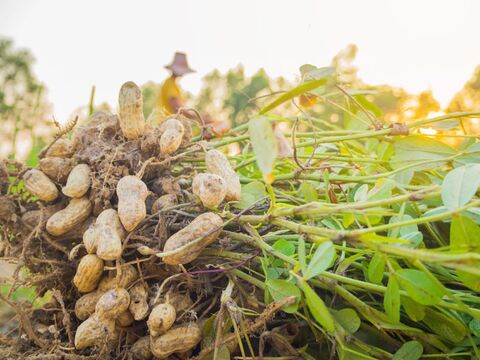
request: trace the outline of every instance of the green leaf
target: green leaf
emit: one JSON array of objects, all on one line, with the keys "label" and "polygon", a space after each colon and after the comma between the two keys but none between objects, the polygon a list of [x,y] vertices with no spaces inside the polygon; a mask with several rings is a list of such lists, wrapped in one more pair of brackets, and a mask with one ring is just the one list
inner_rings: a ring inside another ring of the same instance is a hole
[{"label": "green leaf", "polygon": [[474,142],[466,147],[462,153],[463,153],[463,155],[455,159],[454,164],[455,167],[471,163],[480,163],[480,142]]},{"label": "green leaf", "polygon": [[411,320],[418,322],[422,320],[425,316],[425,306],[420,304],[406,296],[401,296],[401,303],[405,311]]},{"label": "green leaf", "polygon": [[349,308],[345,308],[337,311],[331,311],[332,315],[336,322],[340,324],[343,329],[350,334],[354,334],[360,327],[361,321],[356,311]]},{"label": "green leaf", "polygon": [[420,358],[422,356],[423,352],[423,348],[422,344],[417,341],[410,341],[403,344],[398,351],[394,354],[393,359],[394,360],[416,360]]},{"label": "green leaf", "polygon": [[285,102],[306,92],[308,92],[321,86],[326,84],[329,80],[325,78],[320,79],[306,82],[295,88],[283,94],[261,110],[258,115],[262,115],[264,114]]},{"label": "green leaf", "polygon": [[379,252],[375,252],[375,253],[372,259],[369,264],[368,269],[368,278],[370,282],[379,284],[382,280],[384,275],[385,265],[385,257]]},{"label": "green leaf", "polygon": [[318,295],[308,284],[305,280],[302,280],[302,286],[306,301],[308,307],[312,315],[317,322],[328,331],[333,332],[335,331],[335,327],[333,318],[328,309],[323,301]]},{"label": "green leaf", "polygon": [[471,251],[480,251],[480,228],[474,221],[469,218],[462,216],[457,216],[452,219],[450,230],[450,245],[452,250],[462,250],[466,252]]},{"label": "green leaf", "polygon": [[395,154],[392,158],[391,165],[394,168],[398,168],[421,161],[432,161],[431,163],[420,165],[415,167],[415,170],[430,169],[437,167],[449,157],[457,153],[455,149],[439,141],[419,135],[415,135],[397,139],[394,146]]},{"label": "green leaf", "polygon": [[396,272],[396,274],[399,283],[402,288],[407,291],[408,295],[417,302],[424,305],[433,305],[438,304],[445,293],[444,289],[442,288],[432,280],[424,273],[418,270],[412,269],[402,269]]},{"label": "green leaf", "polygon": [[305,279],[308,280],[316,276],[329,267],[332,263],[334,259],[335,255],[335,249],[331,241],[327,241],[322,243],[317,247],[313,256],[304,274],[303,274]]},{"label": "green leaf", "polygon": [[241,197],[240,201],[233,205],[237,208],[242,210],[248,208],[261,199],[266,198],[267,194],[266,189],[265,191],[265,186],[262,182],[258,181],[254,181],[242,186],[241,193]]},{"label": "green leaf", "polygon": [[[463,252],[470,252],[468,251],[480,252],[480,228],[472,219],[462,216],[457,216],[452,219],[450,230],[450,245],[452,250],[460,250]],[[460,280],[469,288],[480,293],[480,277],[474,274],[467,273],[457,269],[457,274]],[[470,260],[465,262],[465,265],[476,267],[480,266],[480,261]]]},{"label": "green leaf", "polygon": [[298,308],[298,304],[301,298],[301,293],[298,287],[291,283],[285,280],[279,279],[275,279],[271,280],[267,280],[266,285],[272,297],[275,301],[279,301],[291,296],[293,296],[297,299],[295,303],[284,307],[283,310],[287,313],[295,313]]},{"label": "green leaf", "polygon": [[277,142],[272,125],[267,117],[259,116],[249,120],[249,135],[253,147],[255,158],[259,168],[263,175],[264,181],[268,183],[273,182],[273,175],[272,173],[276,157],[277,159],[278,147]]},{"label": "green leaf", "polygon": [[400,302],[401,304],[400,295],[400,291],[397,279],[392,274],[389,278],[386,292],[384,298],[384,308],[389,320],[394,324],[400,323]]},{"label": "green leaf", "polygon": [[442,199],[445,206],[450,209],[453,210],[463,206],[469,202],[475,194],[480,184],[480,164],[469,164],[450,171],[445,177],[442,186]]},{"label": "green leaf", "polygon": [[295,245],[291,242],[284,239],[280,239],[273,244],[272,247],[283,254],[288,256],[292,256],[295,252]]},{"label": "green leaf", "polygon": [[473,335],[480,338],[480,320],[476,319],[472,319],[469,323],[469,327]]},{"label": "green leaf", "polygon": [[318,199],[318,195],[317,191],[313,185],[314,184],[312,184],[308,182],[303,182],[300,186],[299,191],[300,193],[307,203],[317,201]]},{"label": "green leaf", "polygon": [[463,340],[467,334],[467,329],[462,322],[451,316],[448,316],[440,312],[430,308],[426,308],[426,315],[423,321],[429,326],[431,330],[445,340],[451,343],[455,344]]}]

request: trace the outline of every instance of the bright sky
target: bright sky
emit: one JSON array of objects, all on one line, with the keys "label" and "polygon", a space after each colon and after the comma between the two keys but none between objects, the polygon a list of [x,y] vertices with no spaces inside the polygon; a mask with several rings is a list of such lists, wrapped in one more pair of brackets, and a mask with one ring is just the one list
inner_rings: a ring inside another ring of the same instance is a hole
[{"label": "bright sky", "polygon": [[168,75],[162,66],[169,63],[176,49],[187,52],[190,64],[198,72],[182,79],[182,87],[194,93],[200,88],[202,76],[216,67],[223,71],[242,63],[249,74],[263,66],[271,76],[283,75],[291,79],[297,74],[299,65],[309,63],[319,66],[327,65],[336,53],[352,42],[360,48],[356,62],[361,79],[373,84],[385,83],[403,87],[412,92],[432,89],[436,98],[444,105],[472,74],[476,65],[480,64],[479,27],[480,1],[476,0],[317,0],[246,0],[238,1],[216,0],[135,1],[103,0],[66,1],[62,0],[0,0],[0,35],[12,37],[17,46],[30,48],[36,57],[35,73],[48,87],[56,118],[65,121],[75,108],[88,102],[91,86],[96,84],[96,103],[106,101],[115,105],[118,90],[123,82],[132,80],[140,84],[150,80],[161,81]]}]

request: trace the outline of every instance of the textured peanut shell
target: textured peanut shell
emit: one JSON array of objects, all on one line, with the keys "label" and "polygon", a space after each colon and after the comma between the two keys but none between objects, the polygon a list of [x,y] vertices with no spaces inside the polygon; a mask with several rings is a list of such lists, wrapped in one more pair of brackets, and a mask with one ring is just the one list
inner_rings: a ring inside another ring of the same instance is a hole
[{"label": "textured peanut shell", "polygon": [[130,300],[129,310],[133,316],[134,319],[138,321],[143,319],[147,316],[149,312],[148,299],[148,293],[146,287],[142,283],[138,283],[129,290],[130,297],[131,301]]},{"label": "textured peanut shell", "polygon": [[129,353],[131,354],[133,359],[136,360],[149,360],[151,359],[153,355],[150,349],[150,336],[146,336],[139,338],[132,346]]},{"label": "textured peanut shell", "polygon": [[95,313],[98,317],[103,318],[116,319],[119,315],[127,310],[129,306],[130,302],[130,297],[128,291],[123,288],[118,288],[107,291],[99,298],[95,308]]},{"label": "textured peanut shell", "polygon": [[160,359],[164,359],[174,353],[183,353],[193,349],[199,344],[202,338],[202,333],[200,327],[195,323],[190,323],[186,324],[183,324],[170,329],[167,333],[156,338],[152,338],[150,346],[153,355]]},{"label": "textured peanut shell", "polygon": [[96,287],[102,275],[103,271],[104,264],[103,260],[92,254],[88,254],[82,258],[77,268],[77,270],[73,280],[74,285],[76,286],[79,292],[85,293],[93,291]]},{"label": "textured peanut shell", "polygon": [[214,208],[218,206],[224,199],[226,195],[227,189],[226,183],[224,179],[218,175],[214,174],[202,173],[196,175],[193,180],[192,185],[192,190],[195,195],[198,196],[203,205],[208,208]]},{"label": "textured peanut shell", "polygon": [[88,218],[92,210],[92,206],[88,198],[83,197],[81,198],[75,198],[71,199],[68,205],[65,209],[59,211],[50,217],[47,222],[46,227],[47,230],[51,235],[58,236],[62,235],[66,233],[82,223]]},{"label": "textured peanut shell", "polygon": [[89,317],[89,318],[79,325],[76,331],[74,343],[76,349],[80,350],[89,347],[97,346],[101,347],[106,344],[109,347],[113,346],[116,338],[115,327],[115,320],[111,319],[101,319],[95,314]]},{"label": "textured peanut shell", "polygon": [[156,200],[155,201],[152,206],[152,214],[154,214],[165,208],[167,208],[173,206],[177,204],[177,196],[173,194],[166,194],[161,196]]},{"label": "textured peanut shell", "polygon": [[138,277],[138,273],[133,265],[130,265],[122,267],[122,271],[118,281],[116,276],[102,278],[98,286],[98,291],[107,291],[113,289],[117,287],[124,288],[128,288]]},{"label": "textured peanut shell", "polygon": [[117,211],[113,209],[108,209],[101,212],[97,218],[93,233],[95,239],[96,251],[97,255],[104,260],[115,260],[120,258],[122,254],[122,241],[125,237],[125,231],[120,221]]},{"label": "textured peanut shell", "polygon": [[48,157],[40,160],[39,166],[40,170],[46,174],[52,180],[62,184],[66,182],[67,178],[73,167],[73,160],[66,158],[52,157]]},{"label": "textured peanut shell", "polygon": [[208,172],[221,176],[225,180],[227,188],[225,199],[228,201],[236,201],[240,200],[241,196],[241,188],[239,176],[235,172],[229,163],[225,155],[218,150],[212,149],[207,152],[205,158],[205,162]]},{"label": "textured peanut shell", "polygon": [[166,303],[162,303],[155,306],[152,310],[147,321],[147,325],[149,329],[151,336],[155,337],[159,335],[164,333],[171,328],[176,319],[176,313],[175,308],[170,304]]},{"label": "textured peanut shell", "polygon": [[89,189],[91,184],[91,177],[90,179],[91,172],[90,167],[86,164],[79,164],[73,168],[68,177],[66,185],[62,190],[65,195],[74,198],[79,198],[85,195]]},{"label": "textured peanut shell", "polygon": [[130,81],[123,84],[120,90],[119,97],[119,119],[122,132],[128,140],[134,140],[139,138],[144,134],[145,128],[145,121],[143,111],[143,102],[141,89],[133,82]]},{"label": "textured peanut shell", "polygon": [[27,191],[41,200],[47,202],[55,200],[58,196],[59,192],[55,185],[42,171],[35,169],[31,169],[26,172],[23,177],[24,186]]},{"label": "textured peanut shell", "polygon": [[183,124],[175,118],[171,118],[164,121],[161,126],[165,128],[165,130],[160,138],[160,155],[164,156],[169,155],[175,152],[180,146],[182,142],[185,130]]},{"label": "textured peanut shell", "polygon": [[98,291],[94,291],[86,294],[81,297],[76,301],[75,306],[75,314],[77,318],[81,320],[85,320],[95,312],[95,306],[99,299],[103,294],[103,292]]},{"label": "textured peanut shell", "polygon": [[68,158],[72,155],[73,152],[70,140],[62,138],[53,143],[48,150],[45,157],[49,157]]},{"label": "textured peanut shell", "polygon": [[118,316],[116,319],[115,323],[117,327],[127,327],[131,326],[134,322],[135,321],[132,314],[131,314],[129,310],[127,310],[118,315]]},{"label": "textured peanut shell", "polygon": [[118,182],[116,190],[118,198],[118,214],[123,225],[127,231],[131,231],[146,217],[146,206],[145,201],[148,194],[148,189],[144,182],[135,176],[125,176]]},{"label": "textured peanut shell", "polygon": [[92,223],[87,229],[84,233],[82,239],[87,253],[91,254],[95,254],[97,249],[95,234],[95,223]]},{"label": "textured peanut shell", "polygon": [[188,225],[170,237],[165,244],[164,248],[164,252],[175,250],[189,243],[198,238],[205,236],[201,241],[184,250],[176,254],[164,257],[163,262],[170,265],[186,264],[194,260],[199,255],[202,250],[216,239],[221,232],[221,229],[207,236],[205,235],[216,228],[222,225],[223,222],[220,216],[210,212],[200,215]]}]

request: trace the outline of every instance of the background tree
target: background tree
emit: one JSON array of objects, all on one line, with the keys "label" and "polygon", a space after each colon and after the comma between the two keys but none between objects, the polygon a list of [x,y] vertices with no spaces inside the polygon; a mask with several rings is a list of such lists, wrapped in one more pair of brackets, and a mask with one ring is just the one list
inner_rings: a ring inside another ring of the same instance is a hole
[{"label": "background tree", "polygon": [[43,146],[45,137],[51,132],[51,128],[47,124],[47,117],[50,107],[46,99],[46,88],[36,77],[31,69],[35,59],[30,51],[16,48],[10,39],[0,38],[0,125],[2,129],[0,133],[0,154],[7,154],[12,158],[17,155],[26,156],[26,150],[32,146],[38,148]]}]

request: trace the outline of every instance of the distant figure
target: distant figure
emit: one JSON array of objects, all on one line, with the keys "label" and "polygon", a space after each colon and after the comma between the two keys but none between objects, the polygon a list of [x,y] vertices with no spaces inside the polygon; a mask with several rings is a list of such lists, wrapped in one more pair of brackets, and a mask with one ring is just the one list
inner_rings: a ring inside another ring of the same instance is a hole
[{"label": "distant figure", "polygon": [[177,78],[178,78],[186,74],[194,72],[189,66],[187,62],[186,53],[176,52],[172,63],[164,67],[171,71],[171,76],[165,80],[161,87],[158,100],[158,104],[159,110],[163,112],[167,116],[176,113],[180,108],[185,106],[185,101],[181,90],[177,83]]}]

